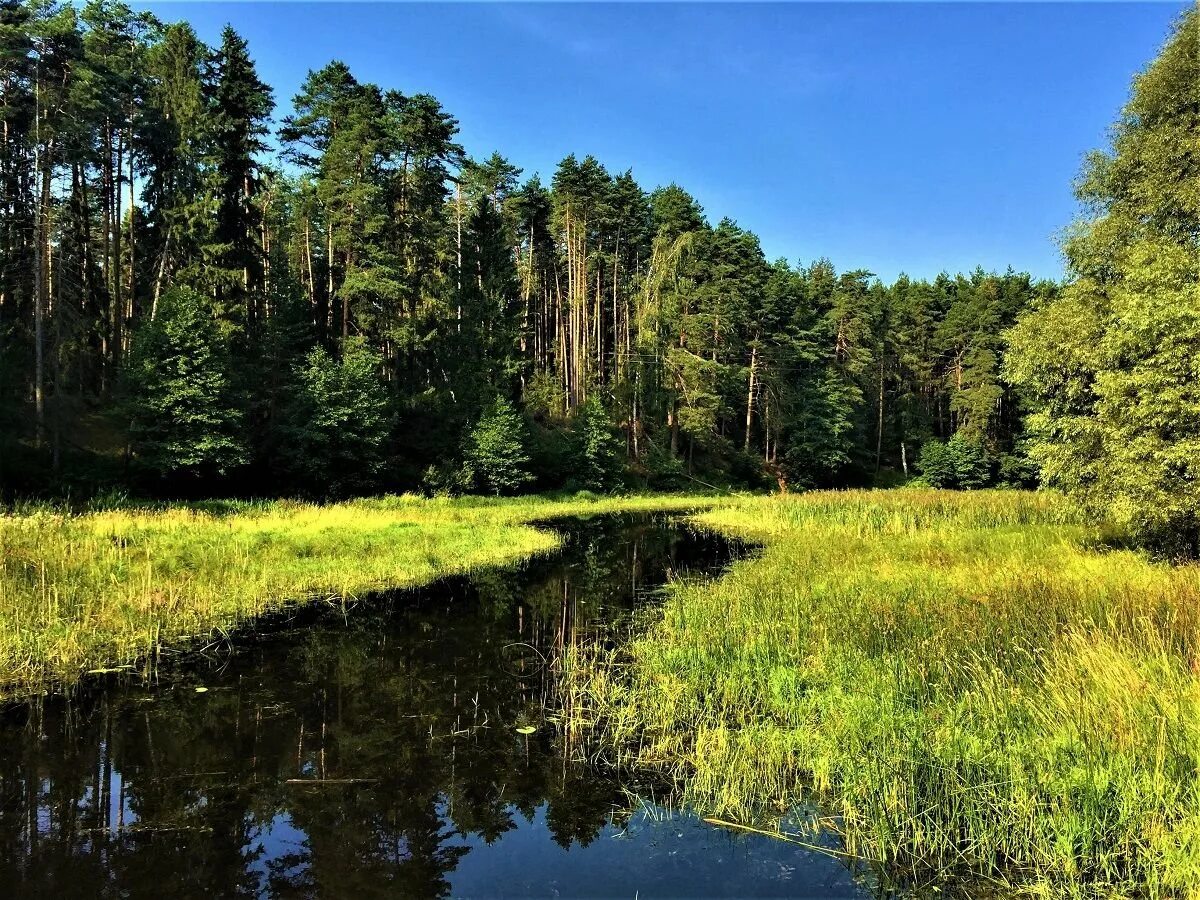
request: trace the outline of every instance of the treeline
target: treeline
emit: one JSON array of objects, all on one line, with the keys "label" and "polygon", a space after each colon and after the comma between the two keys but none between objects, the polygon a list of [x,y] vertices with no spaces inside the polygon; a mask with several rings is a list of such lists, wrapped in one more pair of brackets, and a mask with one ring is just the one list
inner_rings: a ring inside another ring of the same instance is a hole
[{"label": "treeline", "polygon": [[169,24],[111,1],[78,6],[0,0],[0,418],[0,475],[12,491],[122,483],[159,491],[343,494],[384,489],[481,490],[712,483],[819,485],[866,483],[924,469],[934,483],[965,486],[1035,479],[1021,451],[1022,403],[1002,378],[1006,331],[1025,308],[1052,300],[1057,287],[1009,271],[882,283],[869,272],[767,260],[755,235],[727,219],[712,225],[695,199],[676,184],[646,192],[628,171],[612,173],[592,157],[567,157],[546,185],[499,156],[472,159],[457,141],[458,123],[434,98],[361,82],[339,61],[309,73],[288,114],[275,123],[273,91],[259,79],[245,41],[227,27],[218,48],[205,46],[186,23]]}]

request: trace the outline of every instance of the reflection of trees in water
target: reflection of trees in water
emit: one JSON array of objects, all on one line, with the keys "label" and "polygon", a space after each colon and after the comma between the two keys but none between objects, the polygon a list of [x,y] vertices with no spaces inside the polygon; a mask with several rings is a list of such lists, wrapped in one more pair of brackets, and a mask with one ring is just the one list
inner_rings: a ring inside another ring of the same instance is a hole
[{"label": "reflection of trees in water", "polygon": [[[256,896],[264,887],[276,896],[393,894],[442,897],[471,834],[491,842],[546,805],[546,822],[558,845],[587,844],[600,832],[618,795],[616,785],[564,756],[550,727],[522,736],[517,727],[538,724],[555,700],[555,663],[565,646],[581,639],[586,623],[631,605],[634,592],[675,566],[676,536],[668,528],[598,522],[573,533],[564,557],[363,604],[346,619],[309,609],[295,616],[301,626],[250,644],[216,670],[180,674],[174,686],[152,695],[135,687],[102,691],[71,704],[57,699],[11,711],[0,733],[0,891],[8,895]],[[211,690],[196,694],[194,678],[203,679]]]}]

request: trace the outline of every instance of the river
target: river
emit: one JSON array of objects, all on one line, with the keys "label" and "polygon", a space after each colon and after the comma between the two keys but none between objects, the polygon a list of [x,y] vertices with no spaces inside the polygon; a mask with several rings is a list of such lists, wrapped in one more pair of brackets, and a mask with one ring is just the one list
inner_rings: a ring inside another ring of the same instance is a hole
[{"label": "river", "polygon": [[275,616],[204,649],[166,656],[152,681],[114,675],[89,683],[72,695],[11,706],[0,717],[0,896],[5,897],[783,897],[867,897],[867,892],[838,857],[767,837],[711,827],[690,813],[666,809],[654,783],[631,785],[580,760],[555,727],[557,661],[573,642],[607,639],[598,625],[624,620],[670,578],[709,575],[728,563],[738,548],[665,517],[610,517],[555,525],[567,535],[562,552],[512,568],[366,598],[349,606],[316,602]]}]

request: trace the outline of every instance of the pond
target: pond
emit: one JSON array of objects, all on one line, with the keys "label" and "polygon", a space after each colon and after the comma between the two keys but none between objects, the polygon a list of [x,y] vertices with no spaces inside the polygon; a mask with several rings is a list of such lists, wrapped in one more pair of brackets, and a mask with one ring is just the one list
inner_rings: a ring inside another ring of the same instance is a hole
[{"label": "pond", "polygon": [[154,683],[114,676],[75,694],[8,708],[0,719],[0,897],[178,897],[861,897],[869,895],[839,858],[763,836],[729,831],[656,805],[654,785],[631,786],[586,764],[566,748],[554,724],[557,660],[571,643],[599,638],[596,626],[626,616],[672,576],[714,572],[729,561],[736,548],[663,517],[607,518],[559,525],[567,537],[562,552],[518,567],[448,580],[425,589],[378,594],[348,607],[314,603],[279,616],[225,642],[163,662]]}]

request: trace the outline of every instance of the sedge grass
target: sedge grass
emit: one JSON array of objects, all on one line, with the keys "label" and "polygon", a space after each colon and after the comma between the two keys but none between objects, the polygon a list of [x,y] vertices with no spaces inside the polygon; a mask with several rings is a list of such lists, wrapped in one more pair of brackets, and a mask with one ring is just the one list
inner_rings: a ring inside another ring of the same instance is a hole
[{"label": "sedge grass", "polygon": [[1165,564],[1128,550],[1102,550],[1097,534],[1054,496],[1012,492],[965,494],[925,491],[825,493],[740,501],[698,515],[703,525],[760,541],[764,549],[711,584],[677,584],[654,622],[617,651],[578,655],[568,671],[572,715],[597,741],[592,748],[618,765],[654,768],[676,780],[682,800],[706,814],[748,823],[817,800],[854,851],[902,880],[945,885],[978,879],[1044,897],[1200,897],[1200,567]]},{"label": "sedge grass", "polygon": [[75,514],[44,506],[26,506],[0,516],[0,698],[71,683],[86,671],[152,659],[159,648],[228,629],[282,604],[319,597],[346,599],[370,590],[424,584],[442,576],[512,562],[556,547],[556,535],[526,523],[560,516],[692,508],[713,503],[707,498],[659,497],[548,500],[539,498],[450,500],[397,497],[322,506],[291,502],[197,504],[93,511]]}]

